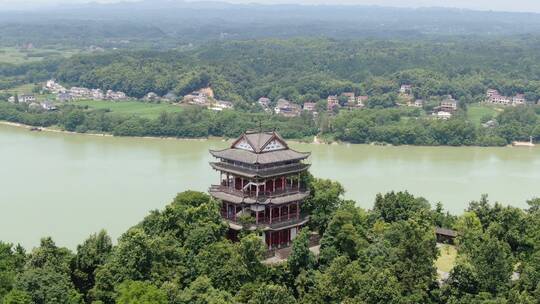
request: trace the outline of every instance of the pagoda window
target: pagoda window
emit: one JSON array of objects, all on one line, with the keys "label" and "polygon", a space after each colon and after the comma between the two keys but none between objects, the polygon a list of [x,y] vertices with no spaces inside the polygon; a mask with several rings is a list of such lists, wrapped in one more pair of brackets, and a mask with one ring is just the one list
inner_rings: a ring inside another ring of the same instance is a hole
[{"label": "pagoda window", "polygon": [[244,139],[243,139],[237,143],[234,147],[236,148],[245,150],[254,152],[254,151],[251,145]]},{"label": "pagoda window", "polygon": [[264,147],[263,152],[273,151],[285,149],[285,148],[282,143],[277,140],[273,140]]}]

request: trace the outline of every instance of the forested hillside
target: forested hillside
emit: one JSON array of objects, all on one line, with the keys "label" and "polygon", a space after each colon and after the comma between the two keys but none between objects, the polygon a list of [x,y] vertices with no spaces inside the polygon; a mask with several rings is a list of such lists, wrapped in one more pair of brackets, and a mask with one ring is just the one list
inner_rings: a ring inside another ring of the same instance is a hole
[{"label": "forested hillside", "polygon": [[[220,216],[219,205],[206,194],[188,191],[180,194],[162,210],[154,211],[120,237],[116,245],[104,231],[85,239],[74,251],[56,246],[51,238],[43,238],[40,246],[28,251],[19,246],[0,243],[0,304],[87,303],[151,303],[155,304],[232,303],[264,304],[329,303],[441,303],[519,303],[536,304],[540,298],[540,203],[539,199],[528,201],[530,208],[526,210],[489,203],[486,197],[470,204],[466,212],[460,216],[449,215],[439,204],[433,209],[425,199],[402,192],[393,192],[377,196],[372,210],[365,210],[342,198],[343,188],[337,183],[327,180],[312,179],[307,207],[313,215],[310,225],[303,230],[293,242],[292,253],[286,262],[278,264],[264,264],[264,244],[254,231],[242,231],[240,242],[234,244],[225,239],[226,227]],[[441,253],[436,243],[435,229],[438,225],[458,230],[457,247],[458,256],[447,279],[441,280],[434,262]],[[320,253],[317,257],[309,249],[309,229],[322,235]]]},{"label": "forested hillside", "polygon": [[20,65],[4,64],[0,65],[3,86],[8,87],[10,82],[21,78],[28,82],[32,82],[54,77],[69,83],[91,87],[110,88],[123,91],[134,97],[141,97],[151,91],[162,94],[172,90],[182,95],[207,84],[212,85],[218,97],[235,101],[253,102],[262,95],[274,98],[285,97],[297,102],[322,98],[348,90],[354,90],[361,94],[376,95],[395,93],[402,83],[414,83],[416,97],[421,98],[451,94],[457,99],[466,102],[479,101],[485,94],[487,88],[498,88],[504,94],[526,93],[531,102],[540,98],[540,39],[536,36],[518,38],[500,38],[494,39],[458,38],[404,41],[392,40],[334,40],[324,39],[256,40],[207,44],[190,51],[113,51],[105,54],[75,56],[68,60],[58,60]]},{"label": "forested hillside", "polygon": [[414,83],[416,97],[421,98],[451,94],[457,99],[464,102],[481,101],[487,88],[498,88],[503,94],[527,93],[529,99],[535,102],[540,96],[540,38],[534,37],[489,39],[461,38],[407,41],[306,39],[241,41],[209,44],[192,51],[154,52],[150,51],[122,52],[93,56],[76,56],[61,64],[53,74],[63,81],[74,84],[125,91],[128,95],[140,97],[151,91],[162,94],[172,91],[182,95],[206,85],[211,85],[219,98],[237,101],[253,102],[263,95],[273,99],[284,97],[299,103],[307,100],[316,101],[329,95],[351,90],[371,96],[396,93],[401,83]]}]

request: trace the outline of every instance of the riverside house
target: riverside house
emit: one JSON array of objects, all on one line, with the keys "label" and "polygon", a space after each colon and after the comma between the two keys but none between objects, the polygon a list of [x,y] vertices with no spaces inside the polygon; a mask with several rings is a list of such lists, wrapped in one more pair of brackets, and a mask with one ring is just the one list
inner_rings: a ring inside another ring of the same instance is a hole
[{"label": "riverside house", "polygon": [[22,95],[18,95],[18,102],[21,103],[31,103],[36,101],[36,97],[32,94],[20,94]]},{"label": "riverside house", "polygon": [[338,108],[340,107],[339,102],[339,100],[337,96],[335,95],[329,95],[327,99],[327,111],[331,112],[332,111],[336,108]]},{"label": "riverside house", "polygon": [[301,109],[299,105],[292,103],[289,101],[285,99],[279,99],[274,110],[275,113],[286,117],[295,117],[300,115],[301,111]]},{"label": "riverside house", "polygon": [[412,85],[408,84],[402,84],[399,90],[399,93],[408,95],[412,94]]},{"label": "riverside house", "polygon": [[495,104],[509,106],[515,106],[522,105],[526,103],[526,99],[524,94],[517,94],[513,97],[506,96],[501,94],[498,90],[493,89],[489,89],[486,93],[486,98],[485,103]]},{"label": "riverside house", "polygon": [[439,111],[451,113],[453,113],[456,111],[457,111],[458,106],[458,102],[450,95],[449,94],[446,98],[441,101],[439,107],[435,108]]},{"label": "riverside house", "polygon": [[306,111],[311,112],[315,112],[316,110],[316,103],[312,102],[305,102],[303,106],[303,110]]}]

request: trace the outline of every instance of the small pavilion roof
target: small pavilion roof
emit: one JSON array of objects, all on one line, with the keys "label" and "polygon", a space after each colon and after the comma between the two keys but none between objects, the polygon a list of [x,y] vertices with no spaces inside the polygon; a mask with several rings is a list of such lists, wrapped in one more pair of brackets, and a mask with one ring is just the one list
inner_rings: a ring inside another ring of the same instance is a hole
[{"label": "small pavilion roof", "polygon": [[449,229],[444,228],[436,227],[436,234],[445,236],[452,237],[452,238],[457,237],[457,231]]}]

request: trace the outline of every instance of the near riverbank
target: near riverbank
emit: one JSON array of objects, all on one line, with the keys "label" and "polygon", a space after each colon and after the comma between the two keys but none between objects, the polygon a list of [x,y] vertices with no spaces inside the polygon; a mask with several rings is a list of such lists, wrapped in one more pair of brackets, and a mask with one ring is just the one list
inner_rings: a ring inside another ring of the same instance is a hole
[{"label": "near riverbank", "polygon": [[[40,127],[19,123],[0,120],[0,125],[4,125],[27,129],[29,131],[58,133],[75,135],[81,135],[97,137],[126,137],[148,139],[180,140],[183,141],[195,141],[218,140],[227,141],[231,138],[213,136],[197,138],[175,137],[140,136],[118,136],[108,133],[79,132],[63,130],[58,128],[44,127]],[[313,136],[313,140],[289,139],[288,142],[302,144],[329,145],[365,145],[367,144],[355,144],[324,139],[318,136]],[[394,146],[396,145],[374,142],[366,145],[376,146]],[[535,147],[535,145],[522,146],[510,144],[505,147]],[[434,146],[412,145],[397,145],[401,146],[432,147]],[[472,147],[482,147],[480,146],[469,146]]]}]

